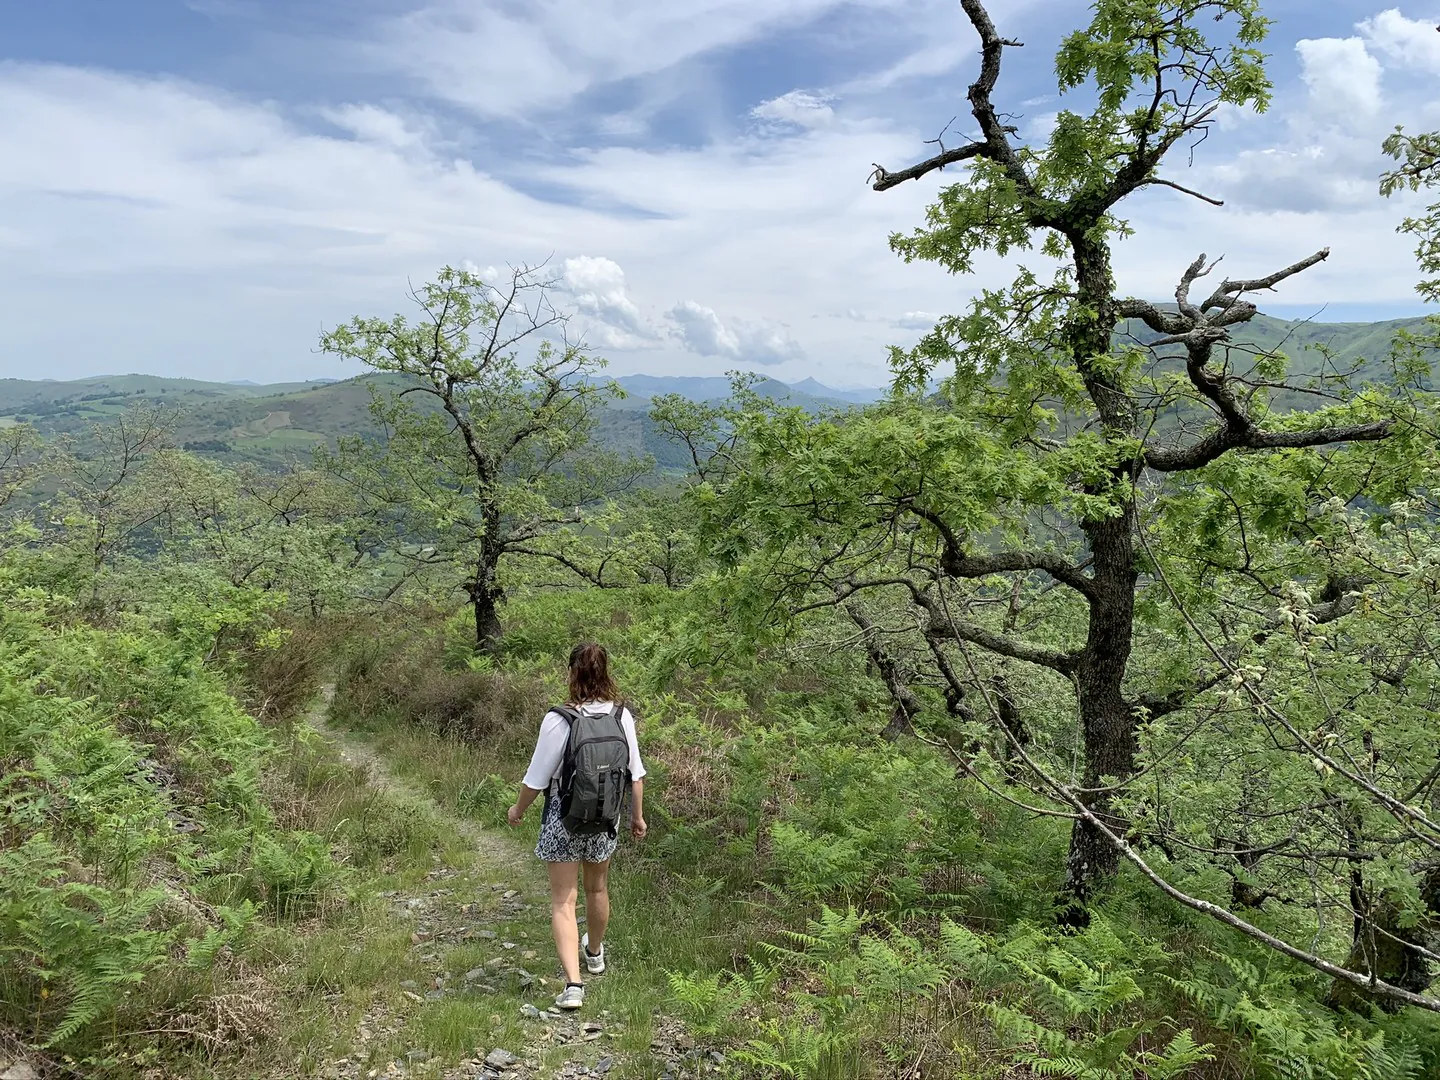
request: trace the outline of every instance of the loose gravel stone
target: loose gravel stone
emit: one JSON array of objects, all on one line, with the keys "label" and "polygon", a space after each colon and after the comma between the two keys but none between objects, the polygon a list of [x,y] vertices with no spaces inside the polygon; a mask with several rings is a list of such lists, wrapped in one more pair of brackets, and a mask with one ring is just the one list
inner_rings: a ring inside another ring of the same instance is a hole
[{"label": "loose gravel stone", "polygon": [[492,1068],[504,1069],[517,1064],[520,1059],[510,1052],[502,1048],[495,1048],[484,1058],[484,1064]]}]

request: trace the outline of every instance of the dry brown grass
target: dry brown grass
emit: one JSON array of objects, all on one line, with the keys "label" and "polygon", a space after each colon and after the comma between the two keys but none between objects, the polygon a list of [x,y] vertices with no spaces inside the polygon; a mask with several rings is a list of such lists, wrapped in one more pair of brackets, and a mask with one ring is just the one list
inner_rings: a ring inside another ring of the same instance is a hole
[{"label": "dry brown grass", "polygon": [[33,1049],[18,1033],[0,1023],[0,1072],[6,1071],[12,1066],[23,1062],[29,1065],[39,1076],[48,1080],[52,1077],[72,1077],[79,1075],[72,1069],[64,1068],[61,1061],[52,1056]]},{"label": "dry brown grass", "polygon": [[655,753],[656,760],[661,763],[665,782],[665,801],[672,815],[690,820],[707,820],[718,816],[727,808],[731,779],[719,756],[694,747],[664,746]]},{"label": "dry brown grass", "polygon": [[235,690],[248,711],[263,722],[292,718],[309,704],[334,663],[338,627],[309,621],[301,621],[285,627],[285,639],[279,647],[248,647],[238,655],[243,683]]},{"label": "dry brown grass", "polygon": [[899,1008],[892,1014],[893,1028],[880,1034],[890,1046],[904,1046],[904,1055],[894,1066],[893,1076],[907,1080],[950,1080],[956,1076],[987,1080],[1006,1080],[1034,1075],[1027,1067],[1013,1065],[996,1040],[990,1018],[964,982],[955,982],[939,988],[935,994],[922,999],[914,999],[908,1008]]},{"label": "dry brown grass", "polygon": [[172,1016],[167,1025],[169,1036],[176,1041],[200,1046],[212,1053],[233,1052],[234,1048],[250,1046],[262,1040],[275,1029],[277,1021],[277,1002],[280,996],[276,986],[259,973],[249,972],[240,975],[223,992],[201,999],[192,1010]]},{"label": "dry brown grass", "polygon": [[445,669],[439,634],[422,627],[386,637],[371,637],[351,649],[342,663],[336,689],[335,712],[341,720],[362,721],[368,717],[390,717],[505,755],[527,749],[537,723],[549,703],[544,686],[536,679],[501,673]]},{"label": "dry brown grass", "polygon": [[493,746],[508,741],[522,731],[528,735],[548,704],[543,687],[534,682],[506,675],[475,672],[450,672],[424,667],[405,680],[403,701],[412,719],[443,734],[477,745]]}]

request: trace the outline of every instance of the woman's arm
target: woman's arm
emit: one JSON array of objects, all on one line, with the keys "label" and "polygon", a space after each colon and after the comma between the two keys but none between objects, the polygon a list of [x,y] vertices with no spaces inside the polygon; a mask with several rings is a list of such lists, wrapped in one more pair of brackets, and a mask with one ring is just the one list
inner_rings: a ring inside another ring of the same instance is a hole
[{"label": "woman's arm", "polygon": [[649,830],[643,814],[643,799],[644,783],[642,778],[632,781],[632,818],[631,829],[633,837],[637,840],[643,840]]},{"label": "woman's arm", "polygon": [[531,804],[540,792],[548,786],[562,759],[568,734],[568,726],[562,716],[552,711],[543,720],[531,761],[521,784],[516,802],[507,813],[507,819],[512,826],[518,825]]},{"label": "woman's arm", "polygon": [[643,839],[648,830],[643,813],[643,781],[646,771],[640,756],[634,716],[628,708],[622,708],[621,721],[629,746],[630,759],[629,768],[632,781],[632,835],[637,839]]},{"label": "woman's arm", "polygon": [[525,785],[537,791],[545,790],[558,770],[564,754],[569,732],[569,726],[561,715],[552,711],[547,713],[542,722],[532,757],[523,779]]},{"label": "woman's arm", "polygon": [[516,802],[507,812],[507,820],[511,826],[518,826],[529,808],[541,791],[522,783],[520,786]]}]

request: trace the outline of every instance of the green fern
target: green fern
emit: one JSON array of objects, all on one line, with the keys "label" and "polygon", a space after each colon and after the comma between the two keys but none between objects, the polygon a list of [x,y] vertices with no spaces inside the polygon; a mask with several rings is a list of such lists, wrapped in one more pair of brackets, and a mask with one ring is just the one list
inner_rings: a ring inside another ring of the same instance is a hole
[{"label": "green fern", "polygon": [[693,1030],[703,1035],[714,1035],[724,1031],[731,1018],[757,1000],[756,983],[736,973],[688,974],[671,972],[668,977],[672,997]]},{"label": "green fern", "polygon": [[1136,1058],[1148,1080],[1176,1080],[1184,1075],[1195,1066],[1214,1058],[1210,1044],[1197,1044],[1188,1028],[1176,1034],[1164,1051],[1158,1054],[1147,1050]]},{"label": "green fern", "polygon": [[216,910],[221,923],[220,927],[209,927],[201,938],[188,942],[186,964],[194,969],[201,970],[213,967],[222,951],[228,949],[233,952],[240,952],[258,913],[258,907],[246,898],[237,909],[222,905]]},{"label": "green fern", "polygon": [[[76,626],[53,597],[39,589],[17,590],[0,562],[0,834],[27,839],[0,850],[0,1027],[28,1031],[32,1042],[74,1053],[88,1050],[98,1029],[116,1024],[126,1010],[145,1009],[148,987],[163,995],[165,982],[151,977],[171,964],[211,965],[225,947],[242,948],[262,890],[278,905],[291,906],[320,897],[338,873],[327,847],[317,837],[277,830],[260,781],[278,751],[271,733],[242,711],[218,673],[208,668],[185,640],[132,619],[123,630]],[[219,907],[221,925],[185,943],[166,897],[198,891],[241,896],[235,908]],[[205,847],[199,847],[180,821],[200,825]]]}]

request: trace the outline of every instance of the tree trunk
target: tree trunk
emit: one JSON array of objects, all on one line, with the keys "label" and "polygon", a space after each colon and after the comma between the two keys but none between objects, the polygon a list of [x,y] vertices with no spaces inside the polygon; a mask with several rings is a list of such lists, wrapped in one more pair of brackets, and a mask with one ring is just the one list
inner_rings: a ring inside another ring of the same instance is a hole
[{"label": "tree trunk", "polygon": [[503,629],[499,615],[499,606],[505,596],[498,580],[498,570],[499,552],[483,551],[477,564],[475,577],[466,586],[473,610],[476,636],[475,650],[478,655],[496,656],[503,633]]},{"label": "tree trunk", "polygon": [[[1136,509],[1128,488],[1135,467],[1132,461],[1116,460],[1108,485],[1087,485],[1087,490],[1117,503],[1117,514],[1083,523],[1093,562],[1087,641],[1075,673],[1084,760],[1081,799],[1112,831],[1124,832],[1127,824],[1112,813],[1110,795],[1098,791],[1106,777],[1125,779],[1133,774],[1137,752],[1135,708],[1123,695],[1123,682],[1132,644],[1137,573],[1135,563]],[[1134,403],[1107,368],[1093,360],[1110,352],[1112,330],[1118,319],[1108,247],[1079,230],[1070,236],[1076,264],[1079,308],[1094,315],[1079,318],[1067,328],[1067,345],[1109,439],[1130,439],[1135,429]],[[1077,820],[1073,827],[1059,921],[1079,927],[1089,923],[1086,908],[1097,883],[1117,871],[1119,854],[1109,840],[1087,821]]]},{"label": "tree trunk", "polygon": [[475,649],[478,654],[492,656],[496,655],[503,631],[498,612],[498,598],[489,591],[473,591],[471,597],[474,616],[476,639]]},{"label": "tree trunk", "polygon": [[[1127,506],[1121,515],[1087,525],[1094,562],[1095,596],[1091,604],[1087,641],[1076,675],[1083,753],[1082,802],[1113,831],[1124,833],[1127,824],[1112,813],[1109,794],[1098,791],[1108,778],[1126,779],[1134,772],[1137,749],[1134,707],[1123,696],[1122,685],[1132,644],[1136,576],[1133,548],[1134,506]],[[1066,925],[1083,926],[1089,922],[1085,909],[1099,880],[1114,875],[1120,854],[1106,837],[1088,821],[1078,820],[1073,827],[1067,866],[1064,905],[1060,918]]]},{"label": "tree trunk", "polygon": [[[1430,868],[1420,883],[1420,898],[1427,914],[1416,923],[1407,926],[1403,909],[1384,893],[1376,895],[1361,887],[1352,892],[1352,900],[1357,912],[1352,948],[1344,966],[1414,993],[1424,993],[1434,981],[1433,965],[1421,950],[1435,951],[1436,938],[1440,936],[1440,864]],[[1335,980],[1327,1001],[1332,1007],[1358,1010],[1368,1001],[1388,1011],[1399,1011],[1404,1005],[1388,997],[1369,994],[1349,981]]]},{"label": "tree trunk", "polygon": [[884,648],[874,625],[857,604],[845,604],[845,609],[861,632],[870,667],[883,679],[892,699],[893,707],[890,719],[881,734],[887,741],[895,741],[903,735],[914,733],[913,719],[919,712],[919,703],[908,686],[895,660]]}]

